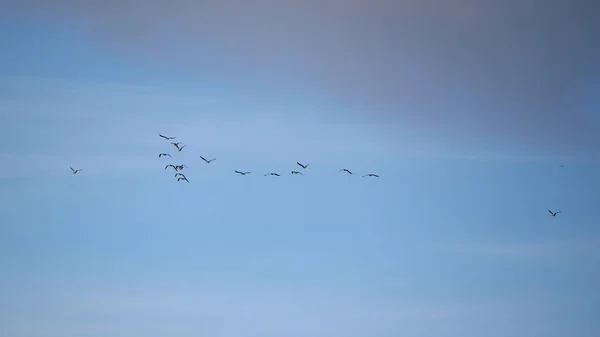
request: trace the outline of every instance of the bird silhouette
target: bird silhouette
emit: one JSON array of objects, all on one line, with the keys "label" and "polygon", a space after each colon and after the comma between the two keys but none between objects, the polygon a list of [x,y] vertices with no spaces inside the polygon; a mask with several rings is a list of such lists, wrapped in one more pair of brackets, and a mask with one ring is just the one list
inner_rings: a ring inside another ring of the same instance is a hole
[{"label": "bird silhouette", "polygon": [[181,142],[174,142],[170,143],[173,144],[178,151],[178,152],[182,152],[180,151],[187,145],[184,145],[180,146]]},{"label": "bird silhouette", "polygon": [[303,173],[298,171],[291,171],[291,174],[296,174],[297,175],[298,174],[303,175]]},{"label": "bird silhouette", "polygon": [[72,167],[69,168],[72,170],[72,174],[74,175],[81,171],[83,170],[81,169],[77,169],[77,170],[72,168]]},{"label": "bird silhouette", "polygon": [[177,137],[171,137],[165,136],[161,134],[159,134],[159,136],[167,140],[172,140],[176,138]]},{"label": "bird silhouette", "polygon": [[202,156],[199,157],[207,163],[210,163],[215,160],[216,160],[216,158],[209,160],[208,160]]},{"label": "bird silhouette", "polygon": [[344,169],[340,169],[339,172],[347,172],[347,173],[352,175],[353,173],[349,170],[345,168]]},{"label": "bird silhouette", "polygon": [[182,180],[183,180],[189,183],[189,180],[184,176],[182,177],[177,178],[177,180],[178,182]]},{"label": "bird silhouette", "polygon": [[169,168],[167,167],[171,167],[176,171],[178,171],[178,166],[176,166],[172,164],[169,164],[165,166],[165,169]]},{"label": "bird silhouette", "polygon": [[252,173],[250,172],[243,172],[235,170],[234,172],[241,175],[246,175]]},{"label": "bird silhouette", "polygon": [[311,164],[309,163],[305,165],[301,164],[302,163],[297,162],[297,166],[298,165],[304,169],[305,169]]},{"label": "bird silhouette", "polygon": [[166,156],[171,157],[171,155],[167,153],[160,153],[158,156],[159,158],[163,156]]},{"label": "bird silhouette", "polygon": [[279,174],[275,173],[268,173],[263,176],[270,176],[268,175],[277,176],[281,176]]},{"label": "bird silhouette", "polygon": [[366,177],[379,177],[379,176],[375,174],[370,173],[362,176],[363,178]]},{"label": "bird silhouette", "polygon": [[181,173],[179,173],[179,172],[175,174],[175,177],[182,176],[180,177],[185,177],[185,175]]},{"label": "bird silhouette", "polygon": [[563,211],[559,211],[553,212],[552,211],[548,209],[548,211],[551,215],[553,217],[557,217],[555,216]]}]

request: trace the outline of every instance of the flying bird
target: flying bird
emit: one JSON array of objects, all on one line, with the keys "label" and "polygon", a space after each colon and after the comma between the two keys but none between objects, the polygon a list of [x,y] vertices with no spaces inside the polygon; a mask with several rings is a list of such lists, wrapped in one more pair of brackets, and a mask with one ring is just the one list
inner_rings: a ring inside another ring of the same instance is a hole
[{"label": "flying bird", "polygon": [[362,176],[363,178],[366,177],[379,177],[379,176],[375,174],[370,173]]},{"label": "flying bird", "polygon": [[246,175],[252,173],[250,172],[243,172],[235,170],[235,173],[242,175]]},{"label": "flying bird", "polygon": [[182,177],[177,178],[177,180],[178,182],[182,180],[183,180],[189,183],[188,179],[184,176]]},{"label": "flying bird", "polygon": [[179,151],[177,152],[181,152],[181,150],[187,145],[184,145],[180,146],[181,142],[173,142],[170,144],[173,144],[176,148]]},{"label": "flying bird", "polygon": [[181,176],[180,177],[186,178],[184,174],[178,172],[178,173],[175,174],[175,177]]},{"label": "flying bird", "polygon": [[305,169],[311,164],[309,163],[305,165],[302,164],[298,162],[297,161],[297,165],[301,166],[304,170]]},{"label": "flying bird", "polygon": [[171,157],[171,155],[167,153],[160,153],[158,156],[159,158],[163,156],[166,156]]},{"label": "flying bird", "polygon": [[291,174],[298,174],[303,175],[303,173],[298,171],[291,171]]},{"label": "flying bird", "polygon": [[72,167],[69,168],[72,170],[72,174],[74,175],[78,173],[80,171],[82,171],[82,169],[77,169],[77,170],[72,168]]},{"label": "flying bird", "polygon": [[176,166],[172,164],[169,164],[165,166],[165,169],[169,168],[167,167],[171,167],[175,170],[178,171],[178,166]]},{"label": "flying bird", "polygon": [[340,169],[339,172],[347,172],[347,173],[352,175],[353,173],[347,169],[343,168],[345,169]]},{"label": "flying bird", "polygon": [[270,173],[263,175],[266,176],[271,175],[274,176],[281,176],[279,174],[275,173]]},{"label": "flying bird", "polygon": [[550,210],[547,211],[552,215],[550,216],[554,217],[558,214],[562,212],[563,211],[559,211],[553,212]]},{"label": "flying bird", "polygon": [[215,160],[216,160],[216,158],[209,160],[208,160],[202,156],[199,157],[207,163],[210,163]]},{"label": "flying bird", "polygon": [[159,134],[159,136],[167,140],[172,140],[176,138],[177,137],[168,137],[161,134]]}]

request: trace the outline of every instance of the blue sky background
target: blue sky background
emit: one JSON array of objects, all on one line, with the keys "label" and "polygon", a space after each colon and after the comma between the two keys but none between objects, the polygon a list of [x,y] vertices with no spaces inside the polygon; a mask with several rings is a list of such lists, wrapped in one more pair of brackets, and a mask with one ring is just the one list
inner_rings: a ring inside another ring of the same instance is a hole
[{"label": "blue sky background", "polygon": [[[13,337],[104,336],[295,336],[363,337],[595,336],[600,329],[596,316],[600,308],[600,224],[597,217],[600,189],[597,44],[591,43],[599,31],[586,2],[551,2],[542,13],[534,5],[523,5],[510,18],[512,28],[500,24],[517,2],[493,6],[482,2],[462,0],[451,6],[431,0],[398,4],[351,2],[342,11],[336,1],[291,6],[258,1],[251,7],[232,0],[226,5],[150,2],[142,10],[129,1],[90,4],[60,0],[51,6],[38,1],[5,2],[0,7],[0,159],[0,299],[0,335]],[[176,183],[168,163],[185,164],[190,184]],[[180,154],[157,133],[175,136],[188,145]],[[292,176],[296,161],[312,163],[303,176]],[[344,166],[356,173],[353,177],[337,172]],[[380,179],[359,178],[369,172],[379,173]],[[199,155],[218,159],[209,165],[202,162]],[[551,219],[547,208],[564,212]],[[252,171],[247,177],[234,174],[235,170]],[[267,172],[280,172],[282,177],[263,177]],[[84,170],[73,177],[68,166]],[[156,157],[166,151],[174,158]]]}]

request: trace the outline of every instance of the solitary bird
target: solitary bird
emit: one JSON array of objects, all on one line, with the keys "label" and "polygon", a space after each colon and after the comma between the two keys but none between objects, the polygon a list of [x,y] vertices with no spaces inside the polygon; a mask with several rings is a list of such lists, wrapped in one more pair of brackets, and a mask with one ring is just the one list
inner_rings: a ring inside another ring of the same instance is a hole
[{"label": "solitary bird", "polygon": [[239,174],[244,175],[250,174],[252,172],[243,172],[235,170],[235,173]]},{"label": "solitary bird", "polygon": [[80,171],[82,171],[82,169],[77,169],[77,170],[72,168],[72,167],[69,168],[72,170],[72,174],[74,175],[78,173]]},{"label": "solitary bird", "polygon": [[281,176],[279,174],[275,173],[270,173],[263,175],[266,176],[271,175],[274,176]]},{"label": "solitary bird", "polygon": [[188,179],[184,176],[182,177],[177,178],[177,180],[178,182],[182,180],[183,180],[189,183]]},{"label": "solitary bird", "polygon": [[165,166],[165,169],[169,168],[167,167],[171,167],[175,170],[178,171],[178,166],[176,166],[172,164],[169,164]]},{"label": "solitary bird", "polygon": [[379,177],[379,176],[375,174],[370,173],[362,176],[363,178],[366,177]]},{"label": "solitary bird", "polygon": [[553,212],[550,210],[547,211],[552,215],[550,216],[554,217],[558,214],[562,212],[563,211],[559,211]]},{"label": "solitary bird", "polygon": [[352,175],[353,173],[347,169],[345,167],[344,169],[340,169],[339,172],[347,172],[347,173]]},{"label": "solitary bird", "polygon": [[159,136],[167,140],[171,140],[177,138],[175,137],[168,137],[161,134],[159,134]]},{"label": "solitary bird", "polygon": [[304,169],[306,169],[310,164],[311,163],[304,165],[298,162],[296,163]]},{"label": "solitary bird", "polygon": [[158,156],[159,158],[163,156],[166,156],[171,157],[171,155],[167,153],[160,153]]},{"label": "solitary bird", "polygon": [[202,156],[199,157],[207,163],[210,163],[215,160],[216,160],[216,158],[209,160],[208,160]]},{"label": "solitary bird", "polygon": [[170,144],[173,144],[176,148],[179,151],[177,152],[181,152],[181,150],[187,145],[184,145],[180,146],[181,142],[173,142]]},{"label": "solitary bird", "polygon": [[303,175],[303,173],[298,171],[291,171],[291,174],[298,174]]}]

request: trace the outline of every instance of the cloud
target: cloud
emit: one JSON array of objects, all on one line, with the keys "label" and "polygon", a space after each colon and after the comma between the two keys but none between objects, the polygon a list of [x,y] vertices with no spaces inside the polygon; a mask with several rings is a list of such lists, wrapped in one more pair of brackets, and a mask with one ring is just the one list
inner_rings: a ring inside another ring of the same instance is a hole
[{"label": "cloud", "polygon": [[597,107],[590,103],[600,82],[597,64],[600,57],[600,50],[595,43],[600,26],[594,15],[595,2],[558,0],[543,3],[512,0],[500,2],[477,0],[444,1],[440,0],[370,1],[312,0],[299,2],[267,0],[247,1],[146,1],[143,6],[131,0],[94,2],[29,0],[25,1],[4,1],[0,11],[30,18],[52,18],[70,22],[138,63],[168,65],[173,71],[210,75],[228,86],[248,93],[289,92],[321,99],[349,111],[353,111],[364,120],[400,123],[402,127],[420,129],[430,133],[442,133],[456,137],[469,133],[487,142],[491,139],[535,146],[550,151],[591,155],[600,144],[599,121],[593,117]]}]

